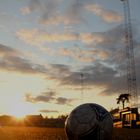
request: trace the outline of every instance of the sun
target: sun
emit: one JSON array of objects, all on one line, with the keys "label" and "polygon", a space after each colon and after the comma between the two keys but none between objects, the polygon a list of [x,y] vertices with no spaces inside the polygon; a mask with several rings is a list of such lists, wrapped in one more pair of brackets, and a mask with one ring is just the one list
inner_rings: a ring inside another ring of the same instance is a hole
[{"label": "sun", "polygon": [[13,115],[14,116],[18,119],[21,120],[19,119],[24,119],[27,114],[26,114],[23,112],[14,112]]},{"label": "sun", "polygon": [[10,108],[9,112],[7,113],[17,118],[18,119],[23,119],[26,115],[31,114],[33,114],[33,108],[27,105],[28,104],[21,103],[17,103],[19,104],[15,104],[11,107]]},{"label": "sun", "polygon": [[11,110],[10,110],[9,114],[19,119],[22,118],[23,118],[28,114],[26,110],[20,107],[17,107],[15,108]]}]

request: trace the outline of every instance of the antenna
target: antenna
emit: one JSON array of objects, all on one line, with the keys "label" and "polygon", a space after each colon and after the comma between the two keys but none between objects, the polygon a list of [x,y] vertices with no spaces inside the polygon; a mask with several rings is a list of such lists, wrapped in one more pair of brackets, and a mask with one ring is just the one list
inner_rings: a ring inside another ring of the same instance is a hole
[{"label": "antenna", "polygon": [[125,31],[125,42],[126,50],[127,66],[127,76],[128,94],[130,94],[132,98],[132,106],[136,107],[138,103],[137,87],[136,82],[136,77],[135,66],[134,51],[134,47],[133,38],[132,29],[131,20],[130,11],[129,0],[120,0],[123,2],[124,12],[124,17],[125,29],[124,33]]},{"label": "antenna", "polygon": [[81,100],[83,104],[84,96],[84,90],[83,86],[85,85],[83,85],[84,83],[83,79],[84,81],[84,74],[82,73],[80,74],[81,78]]}]

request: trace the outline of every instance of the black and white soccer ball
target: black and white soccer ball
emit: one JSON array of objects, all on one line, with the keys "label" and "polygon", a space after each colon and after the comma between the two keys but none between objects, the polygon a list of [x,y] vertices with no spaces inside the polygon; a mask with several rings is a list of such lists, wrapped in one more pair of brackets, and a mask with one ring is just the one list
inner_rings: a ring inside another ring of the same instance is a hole
[{"label": "black and white soccer ball", "polygon": [[113,121],[112,117],[108,111],[100,105],[92,103],[85,103],[87,104],[83,104],[77,107],[73,110],[72,111],[66,120],[65,125],[65,129],[68,140],[110,140],[112,135],[113,125]]}]

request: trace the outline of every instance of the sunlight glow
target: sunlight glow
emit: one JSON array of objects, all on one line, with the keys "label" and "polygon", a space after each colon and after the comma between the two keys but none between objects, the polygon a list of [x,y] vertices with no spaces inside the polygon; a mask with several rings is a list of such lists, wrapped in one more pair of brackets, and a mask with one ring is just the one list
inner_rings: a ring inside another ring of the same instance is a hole
[{"label": "sunlight glow", "polygon": [[15,116],[17,119],[21,119],[25,117],[26,115],[31,114],[34,112],[33,108],[28,105],[27,105],[23,103],[17,103],[19,104],[14,104],[11,108],[10,106],[9,114]]}]

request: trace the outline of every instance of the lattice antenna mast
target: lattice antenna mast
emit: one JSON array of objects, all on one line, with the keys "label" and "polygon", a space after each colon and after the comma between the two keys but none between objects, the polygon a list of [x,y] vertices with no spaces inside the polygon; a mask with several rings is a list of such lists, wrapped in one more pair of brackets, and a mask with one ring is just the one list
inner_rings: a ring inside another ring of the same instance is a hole
[{"label": "lattice antenna mast", "polygon": [[131,20],[130,11],[129,0],[121,0],[123,3],[124,11],[124,15],[125,31],[125,42],[126,50],[127,66],[127,80],[128,90],[128,94],[130,94],[132,99],[132,106],[136,107],[136,106],[138,102],[137,92],[136,77],[135,66],[134,51],[134,47],[133,38],[132,29]]},{"label": "lattice antenna mast", "polygon": [[83,85],[84,83],[83,79],[84,81],[84,74],[82,73],[80,74],[81,78],[81,100],[83,104],[84,98],[84,90],[83,86],[85,85]]}]

